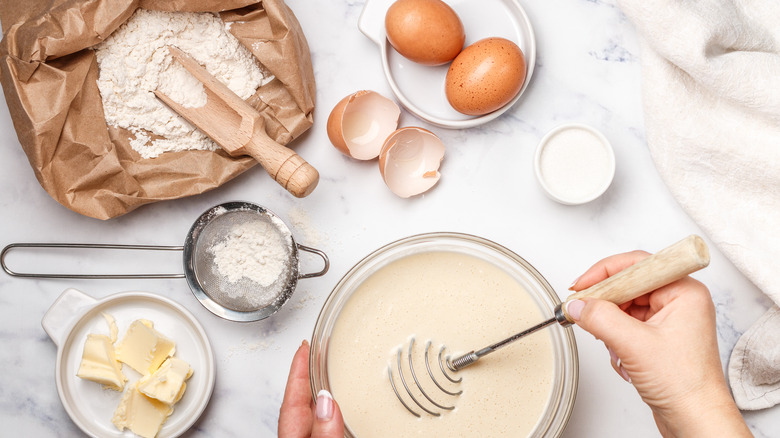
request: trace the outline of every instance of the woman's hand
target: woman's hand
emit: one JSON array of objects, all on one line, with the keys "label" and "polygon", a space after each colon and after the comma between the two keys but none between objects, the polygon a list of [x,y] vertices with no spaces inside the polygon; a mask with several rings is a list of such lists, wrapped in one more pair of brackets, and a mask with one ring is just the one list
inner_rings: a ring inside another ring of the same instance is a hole
[{"label": "woman's hand", "polygon": [[[732,399],[726,384],[718,352],[714,305],[708,290],[703,284],[689,277],[686,277],[619,306],[606,301],[595,299],[574,300],[568,304],[567,310],[579,326],[604,342],[609,350],[613,368],[626,380],[633,384],[642,398],[652,409],[657,426],[664,436],[724,436],[735,437],[751,435]],[[575,291],[583,290],[613,275],[647,257],[649,253],[637,251],[605,258],[586,271],[570,288]]]},{"label": "woman's hand", "polygon": [[315,405],[312,399],[310,386],[308,361],[309,349],[309,343],[304,341],[295,354],[293,359],[283,400],[280,410],[278,429],[278,438],[344,438],[344,423],[339,407],[327,391],[320,391]]}]

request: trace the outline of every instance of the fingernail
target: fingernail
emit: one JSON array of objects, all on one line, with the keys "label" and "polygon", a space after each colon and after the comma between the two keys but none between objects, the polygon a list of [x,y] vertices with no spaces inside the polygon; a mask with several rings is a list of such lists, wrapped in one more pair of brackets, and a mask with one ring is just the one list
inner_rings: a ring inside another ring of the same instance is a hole
[{"label": "fingernail", "polygon": [[620,359],[618,359],[616,363],[616,365],[620,371],[621,375],[624,379],[626,382],[631,383],[632,382],[630,377],[625,369],[622,365]]},{"label": "fingernail", "polygon": [[334,408],[332,395],[328,391],[323,389],[318,392],[317,396],[317,400],[315,414],[318,420],[325,421],[329,421],[332,417]]},{"label": "fingernail", "polygon": [[570,317],[576,321],[579,321],[581,317],[581,312],[585,305],[585,302],[581,300],[575,299],[576,300],[569,301],[566,306],[566,309]]},{"label": "fingernail", "polygon": [[307,339],[304,339],[302,342],[301,346],[308,346],[309,344]]},{"label": "fingernail", "polygon": [[617,364],[619,360],[620,360],[615,352],[611,348],[607,347],[610,357],[610,358],[612,362]]},{"label": "fingernail", "polygon": [[570,285],[568,288],[568,290],[573,290],[573,288],[579,280],[582,277],[577,277]]}]

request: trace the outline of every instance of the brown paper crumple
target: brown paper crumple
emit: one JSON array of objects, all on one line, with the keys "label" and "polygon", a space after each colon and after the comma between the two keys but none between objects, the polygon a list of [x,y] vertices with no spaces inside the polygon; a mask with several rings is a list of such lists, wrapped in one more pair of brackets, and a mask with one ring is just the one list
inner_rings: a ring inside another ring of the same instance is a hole
[{"label": "brown paper crumple", "polygon": [[223,150],[168,152],[152,159],[143,159],[129,144],[130,132],[106,124],[97,84],[98,68],[92,47],[102,41],[129,18],[138,7],[153,10],[203,12],[218,12],[225,22],[232,22],[230,30],[275,77],[247,101],[263,114],[267,133],[280,144],[287,144],[311,127],[315,96],[315,85],[309,49],[302,30],[292,11],[280,0],[84,0],[27,0],[0,2],[0,18],[4,35],[0,47],[0,79],[19,140],[42,187],[57,201],[80,214],[101,219],[117,217],[147,203],[199,194],[219,186],[256,164],[252,158],[231,158]]}]

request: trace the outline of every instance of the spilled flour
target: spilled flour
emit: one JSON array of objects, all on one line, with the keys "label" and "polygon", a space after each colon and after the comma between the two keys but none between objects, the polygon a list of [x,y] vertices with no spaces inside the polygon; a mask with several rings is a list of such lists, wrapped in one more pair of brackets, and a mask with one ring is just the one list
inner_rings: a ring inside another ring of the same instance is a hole
[{"label": "spilled flour", "polygon": [[323,233],[322,228],[316,226],[309,215],[306,210],[301,207],[296,205],[291,208],[288,213],[289,218],[292,223],[294,229],[302,233],[303,237],[302,241],[307,245],[319,246],[330,240],[328,235]]},{"label": "spilled flour", "polygon": [[203,85],[172,59],[166,46],[175,46],[191,56],[209,72],[244,100],[251,97],[259,87],[272,80],[272,75],[261,67],[248,49],[227,31],[228,27],[219,17],[211,13],[166,12],[138,9],[131,18],[102,43],[94,47],[99,67],[98,86],[102,99],[107,124],[127,129],[134,134],[129,144],[144,158],[154,158],[165,152],[187,150],[217,150],[217,145],[155,97],[153,90],[158,89],[183,106],[197,108],[206,104],[207,98]]}]

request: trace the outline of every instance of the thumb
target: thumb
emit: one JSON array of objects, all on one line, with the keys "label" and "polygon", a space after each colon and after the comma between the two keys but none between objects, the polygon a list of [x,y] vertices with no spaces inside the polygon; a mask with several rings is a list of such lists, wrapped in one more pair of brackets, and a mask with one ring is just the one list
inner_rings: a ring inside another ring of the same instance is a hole
[{"label": "thumb", "polygon": [[344,424],[342,415],[337,403],[333,399],[331,395],[328,391],[323,389],[317,395],[315,413],[315,419],[312,431],[311,438],[344,438]]},{"label": "thumb", "polygon": [[590,298],[582,300],[577,299],[568,302],[566,310],[578,326],[585,330],[604,342],[619,354],[624,349],[635,343],[637,333],[645,329],[640,321],[627,314],[612,302]]}]

